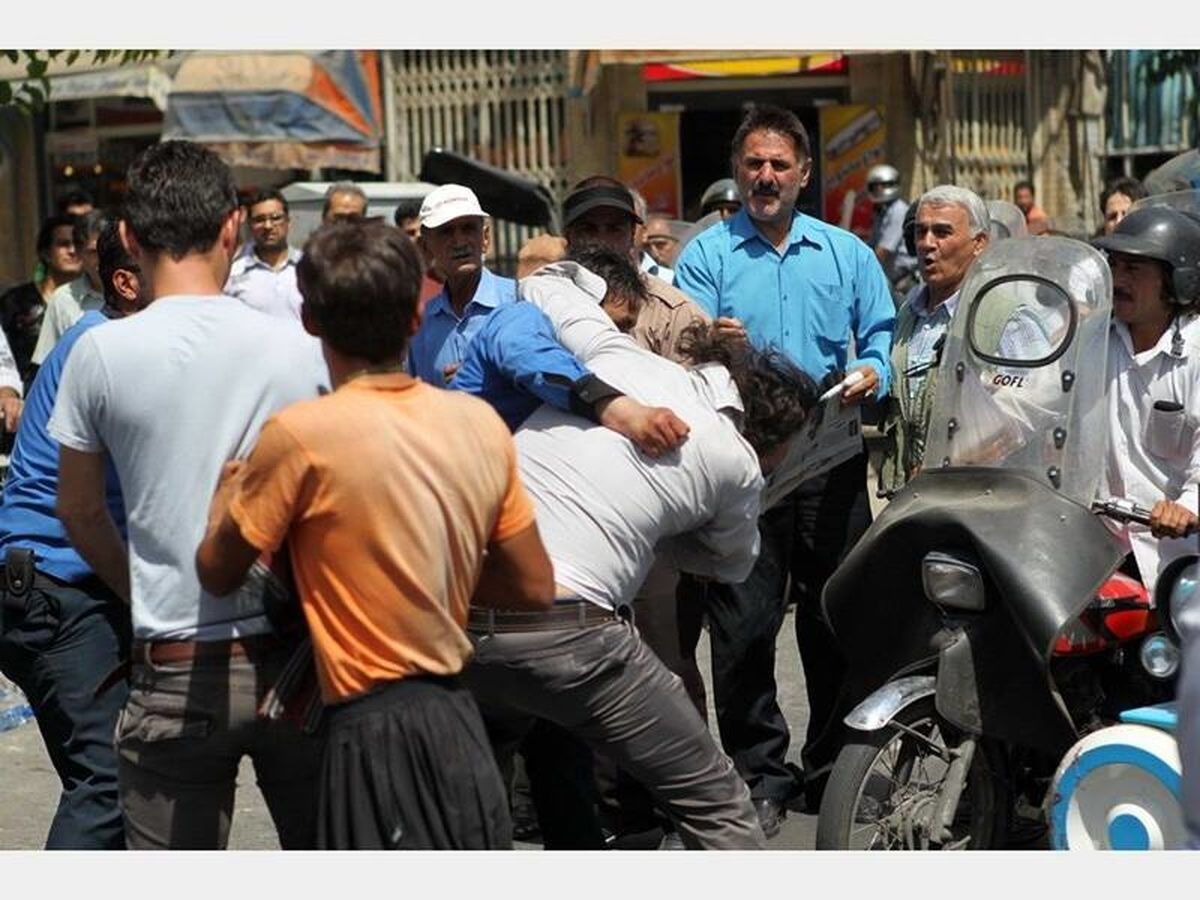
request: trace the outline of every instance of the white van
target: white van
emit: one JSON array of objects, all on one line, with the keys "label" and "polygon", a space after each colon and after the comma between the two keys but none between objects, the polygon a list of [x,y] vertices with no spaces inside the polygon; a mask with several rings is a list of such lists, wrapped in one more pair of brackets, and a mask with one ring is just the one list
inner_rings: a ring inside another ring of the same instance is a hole
[{"label": "white van", "polygon": [[[301,248],[310,233],[320,225],[326,192],[334,182],[293,182],[280,190],[288,204],[290,217],[289,242],[293,247]],[[368,217],[381,217],[390,224],[395,210],[402,202],[420,202],[436,186],[425,182],[355,182],[368,197]]]}]

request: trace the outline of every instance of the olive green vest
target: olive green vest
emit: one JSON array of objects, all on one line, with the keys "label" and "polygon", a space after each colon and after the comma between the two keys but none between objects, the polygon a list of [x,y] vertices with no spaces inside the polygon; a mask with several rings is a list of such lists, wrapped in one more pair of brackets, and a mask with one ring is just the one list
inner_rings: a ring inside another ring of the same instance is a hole
[{"label": "olive green vest", "polygon": [[919,467],[923,457],[926,435],[935,397],[937,368],[927,370],[923,383],[914,398],[909,398],[909,380],[906,374],[909,367],[908,346],[920,317],[914,312],[911,300],[902,305],[897,312],[890,360],[892,375],[887,415],[883,427],[884,439],[884,457],[880,468],[878,484],[882,491],[896,491],[909,481],[909,474]]}]

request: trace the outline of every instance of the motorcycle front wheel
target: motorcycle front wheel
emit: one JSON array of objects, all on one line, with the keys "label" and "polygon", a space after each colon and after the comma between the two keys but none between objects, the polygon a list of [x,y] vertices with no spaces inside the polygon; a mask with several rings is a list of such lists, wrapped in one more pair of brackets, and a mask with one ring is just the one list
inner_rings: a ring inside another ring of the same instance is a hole
[{"label": "motorcycle front wheel", "polygon": [[842,748],[832,770],[819,812],[816,849],[858,850],[990,849],[1000,844],[1006,832],[1008,799],[1002,776],[1003,757],[996,747],[986,740],[977,745],[947,840],[930,826],[936,801],[948,773],[949,761],[938,753],[957,743],[955,729],[937,714],[933,697],[926,697],[901,710],[888,725],[873,732],[853,732],[858,739]]}]

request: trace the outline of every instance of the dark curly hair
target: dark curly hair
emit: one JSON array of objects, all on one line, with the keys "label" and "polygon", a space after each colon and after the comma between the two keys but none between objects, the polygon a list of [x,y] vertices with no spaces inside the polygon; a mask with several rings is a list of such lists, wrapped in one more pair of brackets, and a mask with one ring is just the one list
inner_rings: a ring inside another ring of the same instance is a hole
[{"label": "dark curly hair", "polygon": [[323,225],[307,239],[297,269],[297,284],[304,301],[304,310],[315,321],[323,338],[340,353],[379,364],[403,354],[416,308],[424,268],[414,243],[400,231],[379,221],[354,220]]},{"label": "dark curly hair", "polygon": [[818,404],[818,387],[815,381],[777,350],[758,350],[747,342],[720,334],[715,325],[696,320],[681,333],[679,348],[692,364],[718,363],[729,371],[738,389],[744,408],[742,434],[760,456],[765,455],[788,441],[804,424],[810,411]]}]

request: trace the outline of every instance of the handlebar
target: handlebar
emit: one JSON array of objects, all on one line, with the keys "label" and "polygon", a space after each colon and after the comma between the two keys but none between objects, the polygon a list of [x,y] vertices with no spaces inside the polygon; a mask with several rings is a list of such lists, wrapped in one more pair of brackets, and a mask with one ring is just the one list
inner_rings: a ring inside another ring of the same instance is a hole
[{"label": "handlebar", "polygon": [[1112,498],[1102,501],[1098,500],[1093,502],[1091,507],[1092,511],[1121,523],[1135,523],[1147,526],[1151,525],[1150,516],[1150,510],[1138,505],[1133,501],[1125,498]]},{"label": "handlebar", "polygon": [[[1137,505],[1134,501],[1124,498],[1110,498],[1109,500],[1093,502],[1091,510],[1119,522],[1126,523],[1131,522],[1147,526],[1151,525],[1150,517],[1151,511]],[[1191,536],[1200,531],[1200,522],[1194,520],[1188,524],[1183,536]]]}]

